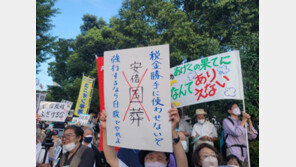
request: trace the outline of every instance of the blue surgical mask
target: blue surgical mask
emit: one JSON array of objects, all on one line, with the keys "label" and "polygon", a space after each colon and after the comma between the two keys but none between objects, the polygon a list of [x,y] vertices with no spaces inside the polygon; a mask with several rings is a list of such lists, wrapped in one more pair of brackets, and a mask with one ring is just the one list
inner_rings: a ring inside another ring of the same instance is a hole
[{"label": "blue surgical mask", "polygon": [[84,142],[89,143],[92,141],[92,135],[89,135],[84,137]]}]

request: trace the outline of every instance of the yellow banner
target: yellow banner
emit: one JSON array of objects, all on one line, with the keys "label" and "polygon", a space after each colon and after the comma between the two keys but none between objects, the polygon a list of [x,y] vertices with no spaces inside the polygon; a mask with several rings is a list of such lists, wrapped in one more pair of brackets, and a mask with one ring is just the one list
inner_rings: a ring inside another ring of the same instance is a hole
[{"label": "yellow banner", "polygon": [[75,110],[74,115],[79,116],[81,114],[87,114],[87,112],[90,101],[91,92],[93,87],[93,83],[94,79],[84,76],[83,75],[80,91],[76,105],[76,106]]}]

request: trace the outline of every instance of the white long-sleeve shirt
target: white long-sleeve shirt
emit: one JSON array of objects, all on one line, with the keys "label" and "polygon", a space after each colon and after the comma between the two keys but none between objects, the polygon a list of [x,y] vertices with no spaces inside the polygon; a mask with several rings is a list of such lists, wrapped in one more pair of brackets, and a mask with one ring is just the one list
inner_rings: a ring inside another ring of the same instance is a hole
[{"label": "white long-sleeve shirt", "polygon": [[[217,131],[215,127],[211,122],[207,121],[204,124],[196,123],[193,127],[191,135],[193,137],[195,137],[196,134],[200,135],[200,138],[204,136],[208,136],[212,138],[214,137],[218,137]],[[195,150],[196,146],[202,143],[207,143],[213,145],[214,145],[212,141],[207,141],[197,140],[194,144],[194,148]]]}]

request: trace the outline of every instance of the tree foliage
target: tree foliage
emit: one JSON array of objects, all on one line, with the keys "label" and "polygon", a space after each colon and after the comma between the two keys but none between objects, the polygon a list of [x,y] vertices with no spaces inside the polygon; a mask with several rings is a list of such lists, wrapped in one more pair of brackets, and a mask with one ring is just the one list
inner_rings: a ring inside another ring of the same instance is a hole
[{"label": "tree foliage", "polygon": [[[182,62],[182,54],[187,58],[195,59],[233,50],[239,50],[241,56],[246,108],[246,111],[258,118],[259,96],[259,76],[258,72],[259,68],[259,47],[258,43],[259,29],[259,5],[258,1],[244,0],[207,0],[203,1],[187,0],[176,0],[172,1],[156,0],[139,1],[133,0],[125,0],[122,4],[117,16],[111,18],[108,25],[101,17],[98,21],[97,16],[86,14],[83,18],[83,25],[80,27],[82,33],[73,40],[60,39],[57,43],[53,54],[56,58],[56,62],[51,63],[49,70],[53,80],[59,84],[61,90],[51,87],[49,88],[55,101],[63,98],[71,100],[75,103],[77,99],[83,74],[92,77],[97,78],[97,73],[95,59],[95,55],[102,56],[104,51],[136,47],[164,44],[170,44],[170,61],[171,67],[178,65]],[[189,106],[184,109],[192,117],[196,108],[205,108],[209,113],[217,115],[221,119],[226,116],[225,109],[226,99],[213,102]],[[92,112],[96,112],[99,110],[98,89],[96,82],[90,110]],[[58,91],[56,97],[53,95]]]},{"label": "tree foliage", "polygon": [[53,8],[55,1],[56,0],[36,0],[36,70],[37,74],[39,71],[38,69],[41,63],[45,61],[50,57],[46,56],[51,52],[53,44],[54,44],[55,37],[51,36],[48,32],[50,31],[53,26],[51,23],[51,18],[57,14],[58,13],[58,9]]}]

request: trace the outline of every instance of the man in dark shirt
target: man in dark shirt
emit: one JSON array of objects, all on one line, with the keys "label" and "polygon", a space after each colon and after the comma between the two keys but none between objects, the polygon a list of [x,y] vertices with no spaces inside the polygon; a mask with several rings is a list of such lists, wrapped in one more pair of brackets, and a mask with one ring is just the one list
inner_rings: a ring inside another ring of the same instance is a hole
[{"label": "man in dark shirt", "polygon": [[81,128],[74,125],[72,125],[65,128],[64,134],[62,138],[63,148],[66,152],[62,157],[57,166],[60,167],[70,167],[68,166],[75,167],[93,167],[94,161],[94,154],[92,149],[88,147],[81,144],[83,137],[83,131]]},{"label": "man in dark shirt", "polygon": [[92,143],[94,136],[94,134],[92,129],[88,127],[84,131],[84,138],[82,144],[92,149],[94,153],[95,159],[95,165],[92,167],[102,167],[106,166],[107,163],[105,157],[104,158],[104,153],[99,151],[97,147],[94,144],[93,146],[93,141]]}]

